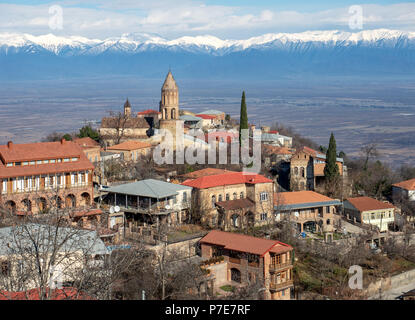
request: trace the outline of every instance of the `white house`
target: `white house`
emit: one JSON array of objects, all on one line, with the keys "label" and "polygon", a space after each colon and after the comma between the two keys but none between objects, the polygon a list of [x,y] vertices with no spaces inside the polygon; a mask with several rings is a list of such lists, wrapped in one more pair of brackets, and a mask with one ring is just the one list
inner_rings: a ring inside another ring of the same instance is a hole
[{"label": "white house", "polygon": [[348,218],[353,220],[358,223],[367,224],[375,226],[379,228],[380,232],[384,232],[388,230],[388,225],[394,223],[395,219],[395,207],[391,203],[385,202],[380,201],[369,197],[357,197],[353,198],[349,198],[344,201],[344,214],[348,216]]},{"label": "white house", "polygon": [[392,185],[392,190],[394,200],[395,199],[406,198],[411,201],[415,201],[415,178],[409,180],[403,181]]}]

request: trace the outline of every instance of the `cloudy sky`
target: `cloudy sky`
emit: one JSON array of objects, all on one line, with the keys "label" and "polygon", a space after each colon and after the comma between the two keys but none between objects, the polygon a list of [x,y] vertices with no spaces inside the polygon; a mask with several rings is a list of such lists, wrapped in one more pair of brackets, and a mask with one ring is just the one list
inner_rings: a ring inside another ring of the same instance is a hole
[{"label": "cloudy sky", "polygon": [[360,5],[363,13],[363,29],[384,28],[415,31],[415,2],[404,2],[384,0],[373,1],[367,0],[361,3],[347,0],[322,0],[318,1],[304,0],[155,0],[114,0],[110,1],[100,0],[74,0],[54,1],[42,0],[38,1],[28,0],[0,0],[0,32],[22,32],[37,35],[51,33],[64,36],[75,35],[101,39],[120,35],[124,33],[147,33],[156,34],[168,39],[184,36],[204,35],[208,34],[227,39],[242,39],[267,33],[286,32],[300,32],[310,30],[328,30],[333,29],[350,30],[349,23],[356,11],[349,12],[351,6]]}]

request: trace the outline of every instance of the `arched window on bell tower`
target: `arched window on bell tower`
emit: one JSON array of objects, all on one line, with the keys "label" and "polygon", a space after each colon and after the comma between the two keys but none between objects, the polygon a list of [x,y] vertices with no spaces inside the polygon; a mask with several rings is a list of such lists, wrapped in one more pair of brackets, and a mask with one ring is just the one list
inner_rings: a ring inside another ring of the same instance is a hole
[{"label": "arched window on bell tower", "polygon": [[176,119],[176,111],[174,107],[171,111],[171,119]]}]

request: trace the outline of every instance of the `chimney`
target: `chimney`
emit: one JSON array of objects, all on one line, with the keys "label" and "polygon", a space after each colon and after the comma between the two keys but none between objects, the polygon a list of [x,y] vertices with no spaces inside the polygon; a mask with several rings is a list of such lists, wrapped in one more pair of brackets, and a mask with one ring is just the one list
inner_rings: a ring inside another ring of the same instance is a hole
[{"label": "chimney", "polygon": [[8,149],[12,149],[13,145],[13,142],[12,141],[8,141],[7,145]]}]

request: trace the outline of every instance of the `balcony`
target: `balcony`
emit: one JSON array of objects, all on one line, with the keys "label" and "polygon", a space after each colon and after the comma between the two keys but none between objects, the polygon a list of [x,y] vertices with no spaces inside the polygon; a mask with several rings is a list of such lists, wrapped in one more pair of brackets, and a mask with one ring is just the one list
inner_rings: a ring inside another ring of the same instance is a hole
[{"label": "balcony", "polygon": [[270,290],[276,291],[284,288],[289,287],[293,285],[293,281],[292,279],[284,282],[277,283],[271,282],[269,286]]},{"label": "balcony", "polygon": [[292,265],[291,261],[287,262],[278,264],[270,264],[269,267],[269,271],[271,272],[275,272],[284,268],[286,268],[292,266]]}]

